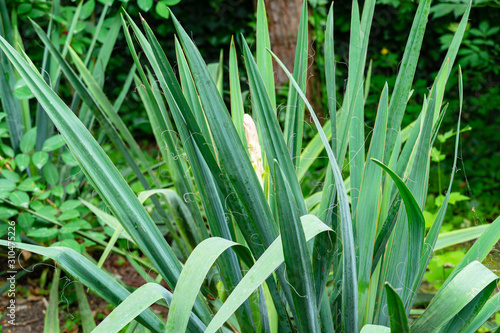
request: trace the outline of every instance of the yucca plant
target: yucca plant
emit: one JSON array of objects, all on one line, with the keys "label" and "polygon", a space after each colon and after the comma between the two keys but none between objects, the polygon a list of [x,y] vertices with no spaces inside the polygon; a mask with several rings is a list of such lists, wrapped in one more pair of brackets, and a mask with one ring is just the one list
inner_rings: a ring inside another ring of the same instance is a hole
[{"label": "yucca plant", "polygon": [[[52,258],[67,272],[117,308],[93,331],[98,332],[117,332],[134,320],[153,332],[213,332],[217,331],[262,332],[475,332],[498,308],[498,294],[491,296],[499,278],[480,263],[500,237],[500,219],[496,219],[480,237],[418,318],[409,317],[433,249],[450,243],[446,235],[440,236],[455,171],[453,167],[447,196],[429,232],[425,233],[422,211],[427,191],[430,151],[447,107],[443,102],[445,87],[467,24],[470,6],[464,15],[428,96],[424,96],[421,114],[409,128],[399,128],[409,99],[431,1],[420,1],[394,88],[383,87],[369,146],[365,148],[364,117],[364,72],[371,23],[376,0],[366,0],[361,13],[357,1],[353,1],[347,89],[340,104],[336,97],[332,7],[328,16],[325,49],[329,121],[322,127],[305,95],[307,60],[307,2],[304,2],[293,74],[288,71],[270,49],[264,1],[258,1],[256,53],[255,59],[244,38],[240,39],[252,104],[252,117],[245,115],[235,42],[230,48],[230,112],[223,100],[220,78],[217,84],[193,42],[172,14],[178,35],[175,41],[179,76],[175,74],[151,28],[142,19],[142,31],[124,11],[121,24],[138,72],[134,79],[175,187],[134,193],[85,125],[45,82],[26,55],[18,53],[2,36],[0,48],[25,81],[65,140],[87,178],[115,218],[86,203],[114,229],[117,237],[122,233],[142,251],[159,276],[156,282],[144,274],[149,282],[132,293],[84,256],[64,247],[45,248],[22,243],[15,246]],[[120,131],[120,137],[129,137],[112,107],[75,52],[69,49],[71,59],[83,79],[84,85],[64,58],[35,23],[37,32],[78,92],[104,123]],[[329,162],[322,190],[305,198],[300,185],[306,171],[324,149]],[[174,219],[167,221],[174,242],[170,247],[142,203],[153,195],[161,195]],[[290,80],[284,132],[278,123],[273,72],[273,57],[288,75]],[[305,108],[310,114],[319,134],[301,151]],[[158,301],[170,308],[166,322],[149,308]],[[147,59],[148,67],[140,61],[130,29]],[[216,276],[216,292],[206,286],[207,275]],[[190,254],[183,264],[173,251]],[[174,290],[173,294],[158,283],[161,278]],[[462,99],[462,79],[459,71],[459,91]],[[460,129],[457,125],[455,161]]]}]

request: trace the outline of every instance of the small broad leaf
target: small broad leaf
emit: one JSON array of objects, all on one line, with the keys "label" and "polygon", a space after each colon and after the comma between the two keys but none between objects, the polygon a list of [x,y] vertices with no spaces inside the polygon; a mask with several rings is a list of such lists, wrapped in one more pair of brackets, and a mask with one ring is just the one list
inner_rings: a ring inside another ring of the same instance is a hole
[{"label": "small broad leaf", "polygon": [[21,100],[25,100],[33,98],[34,96],[29,88],[26,84],[23,79],[21,79],[16,82],[15,87],[13,93],[14,97]]},{"label": "small broad leaf", "polygon": [[60,134],[53,136],[49,138],[44,142],[42,150],[46,152],[49,152],[57,149],[65,145],[65,142],[63,138]]},{"label": "small broad leaf", "polygon": [[63,213],[59,216],[58,220],[62,221],[66,221],[71,219],[76,218],[80,216],[80,212],[77,210],[69,210]]},{"label": "small broad leaf", "polygon": [[[461,194],[462,193],[456,192],[451,192],[449,196],[449,204],[453,205],[460,201],[466,201],[470,199],[469,197]],[[439,195],[435,200],[435,205],[439,207],[443,204],[445,198],[443,195]]]},{"label": "small broad leaf", "polygon": [[54,186],[58,183],[59,179],[59,174],[57,168],[51,163],[49,163],[45,166],[44,171],[44,175],[46,180],[49,184]]},{"label": "small broad leaf", "polygon": [[15,183],[19,182],[20,181],[20,177],[18,173],[6,169],[2,169],[1,171],[1,175],[5,177],[7,179]]},{"label": "small broad leaf", "polygon": [[23,154],[19,154],[15,157],[15,161],[20,171],[24,171],[28,166],[30,161],[30,159],[29,155]]},{"label": "small broad leaf", "polygon": [[153,4],[153,0],[138,0],[137,3],[140,9],[146,12],[147,12],[152,8]]},{"label": "small broad leaf", "polygon": [[72,221],[65,225],[61,228],[61,234],[72,233],[84,229],[82,230],[87,230],[92,228],[92,226],[87,222],[83,220],[79,219],[79,220]]},{"label": "small broad leaf", "polygon": [[15,183],[11,180],[7,179],[0,179],[0,193],[8,193],[13,191],[16,187]]},{"label": "small broad leaf", "polygon": [[80,20],[84,20],[91,16],[94,11],[95,7],[95,0],[89,0],[85,2],[81,8],[80,16]]},{"label": "small broad leaf", "polygon": [[62,155],[62,158],[65,163],[71,166],[77,166],[78,164],[78,163],[71,152],[69,150],[65,150]]},{"label": "small broad leaf", "polygon": [[19,212],[16,210],[11,208],[1,207],[0,208],[0,219],[8,219],[17,214]]},{"label": "small broad leaf", "polygon": [[64,212],[65,211],[74,209],[78,207],[82,206],[82,205],[81,201],[77,200],[66,200],[59,208],[60,210]]},{"label": "small broad leaf", "polygon": [[51,247],[63,247],[70,248],[74,250],[79,253],[83,253],[83,245],[77,242],[76,240],[72,239],[64,239],[66,240],[59,241],[52,244]]},{"label": "small broad leaf", "polygon": [[18,187],[18,190],[20,190],[28,192],[39,191],[40,189],[40,185],[35,182],[41,178],[40,176],[35,176],[33,177],[29,177],[22,181]]},{"label": "small broad leaf", "polygon": [[42,228],[34,230],[28,233],[28,236],[31,237],[42,240],[47,240],[55,237],[58,233],[58,229],[54,228]]},{"label": "small broad leaf", "polygon": [[163,18],[168,18],[170,14],[168,6],[167,1],[160,1],[156,6],[156,13]]},{"label": "small broad leaf", "polygon": [[26,212],[19,214],[17,222],[24,232],[26,233],[30,232],[33,224],[35,220],[33,216],[28,213],[24,213]]},{"label": "small broad leaf", "polygon": [[17,14],[19,14],[20,15],[29,13],[32,9],[32,4],[28,3],[21,3],[17,8]]},{"label": "small broad leaf", "polygon": [[13,149],[7,145],[0,143],[0,147],[5,155],[8,157],[13,158],[15,155],[15,153]]},{"label": "small broad leaf", "polygon": [[34,149],[36,141],[36,136],[37,134],[36,127],[34,127],[26,132],[23,136],[20,143],[20,148],[21,152],[26,153],[27,153]]},{"label": "small broad leaf", "polygon": [[165,2],[167,6],[173,6],[179,3],[182,0],[164,0],[164,2]]},{"label": "small broad leaf", "polygon": [[41,151],[34,153],[32,156],[32,161],[36,168],[41,169],[48,161],[49,157],[48,153],[43,151]]},{"label": "small broad leaf", "polygon": [[16,191],[9,194],[9,200],[13,202],[14,204],[22,207],[27,208],[29,207],[29,203],[30,199],[28,194],[26,192],[20,191]]}]

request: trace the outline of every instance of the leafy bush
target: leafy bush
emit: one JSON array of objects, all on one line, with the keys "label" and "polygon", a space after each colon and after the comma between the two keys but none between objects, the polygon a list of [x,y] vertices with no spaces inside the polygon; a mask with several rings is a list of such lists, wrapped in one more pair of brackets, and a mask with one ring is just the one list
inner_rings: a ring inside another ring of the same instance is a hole
[{"label": "leafy bush", "polygon": [[[451,194],[455,165],[452,169],[447,192],[427,235],[422,211],[426,200],[431,154],[447,105],[443,103],[445,89],[467,25],[470,6],[466,10],[438,73],[415,121],[401,130],[401,123],[409,99],[430,8],[430,0],[420,1],[392,93],[387,82],[381,92],[375,122],[366,153],[364,124],[365,94],[363,85],[369,33],[376,1],[366,1],[361,13],[356,0],[353,4],[347,89],[340,104],[336,97],[333,31],[333,6],[328,15],[325,37],[325,74],[330,121],[322,127],[305,95],[308,48],[307,5],[304,1],[293,75],[270,51],[264,2],[260,0],[257,13],[256,58],[242,37],[241,41],[255,123],[245,114],[238,69],[238,57],[234,41],[230,51],[230,114],[223,100],[220,79],[214,80],[200,53],[176,18],[171,15],[179,37],[175,44],[179,75],[178,79],[153,32],[144,20],[142,31],[125,12],[120,21],[136,67],[129,72],[136,85],[175,188],[163,189],[158,183],[137,197],[90,131],[95,118],[125,158],[130,169],[148,185],[138,164],[155,179],[150,164],[119,116],[90,70],[71,47],[66,48],[83,82],[43,30],[33,22],[34,28],[85,106],[72,111],[50,87],[26,56],[15,50],[4,37],[0,38],[0,47],[57,128],[87,179],[115,217],[100,215],[113,230],[111,247],[119,236],[126,237],[142,251],[161,278],[174,290],[173,294],[150,277],[149,282],[132,293],[86,257],[66,246],[44,247],[16,242],[17,247],[52,258],[67,272],[117,308],[94,331],[117,332],[134,319],[154,332],[213,332],[230,327],[240,331],[363,332],[385,332],[476,331],[498,308],[498,294],[491,296],[499,278],[481,263],[500,237],[500,218],[486,228],[472,230],[478,239],[469,252],[462,257],[425,310],[415,319],[409,316],[434,250],[464,239],[464,233],[439,236]],[[300,184],[305,172],[324,148],[329,159],[323,189],[304,197]],[[272,65],[273,57],[290,77],[284,132],[278,123]],[[163,217],[173,242],[171,247],[143,204],[150,197],[154,214],[166,214],[158,200],[164,200],[170,214]],[[305,109],[311,116],[318,132],[302,153]],[[166,323],[149,308],[160,299],[170,307]],[[129,26],[149,63],[147,67],[140,61]],[[206,276],[214,276],[216,288],[207,288]],[[461,123],[455,134],[455,164]],[[459,71],[459,95],[462,102],[462,77]],[[346,179],[341,178],[344,167],[349,169]],[[19,115],[7,112],[7,120]],[[87,204],[95,214],[103,213]]]}]

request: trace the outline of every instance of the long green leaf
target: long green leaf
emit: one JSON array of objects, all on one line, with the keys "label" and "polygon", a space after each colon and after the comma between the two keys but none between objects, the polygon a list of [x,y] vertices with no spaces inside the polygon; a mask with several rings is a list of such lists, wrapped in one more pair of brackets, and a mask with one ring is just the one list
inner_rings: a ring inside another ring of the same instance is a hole
[{"label": "long green leaf", "polygon": [[231,42],[229,60],[230,89],[231,114],[233,122],[242,142],[246,145],[246,140],[244,128],[243,126],[244,108],[239,75],[236,49],[233,36]]},{"label": "long green leaf", "polygon": [[[184,172],[188,167],[183,160],[177,157],[183,153],[177,149],[176,142],[173,135],[175,131],[159,92],[155,93],[153,87],[149,84],[138,58],[133,45],[132,40],[124,19],[122,17],[122,23],[124,28],[125,36],[141,78],[142,83],[139,87],[139,93],[141,97],[145,102],[145,107],[152,125],[154,134],[157,142],[160,147],[164,147],[167,149],[161,149],[164,158],[167,164],[179,194],[184,197],[194,192],[194,188],[189,177],[185,177]],[[190,200],[187,204],[198,226],[197,230],[192,230],[196,243],[198,243],[208,236],[202,220],[199,208],[194,200]],[[138,30],[137,26],[133,25],[134,31]],[[177,116],[173,107],[174,117]],[[195,242],[190,244],[195,247]],[[148,45],[143,46],[146,50]],[[143,39],[145,38],[139,35]]]},{"label": "long green leaf", "polygon": [[196,118],[197,122],[200,127],[202,135],[206,138],[207,141],[213,144],[211,137],[211,133],[208,127],[207,121],[200,102],[198,93],[197,93],[195,85],[184,54],[181,46],[177,38],[175,40],[177,60],[179,68],[179,74],[183,92],[189,105],[193,111]]},{"label": "long green leaf", "polygon": [[219,237],[213,237],[205,240],[196,247],[188,259],[182,271],[171,302],[166,327],[166,332],[169,333],[183,332],[187,326],[192,307],[205,277],[208,272],[218,257],[225,251],[231,247],[237,246],[246,249],[239,244]]},{"label": "long green leaf", "polygon": [[276,107],[275,86],[273,64],[271,55],[267,53],[267,49],[270,49],[270,41],[267,17],[264,0],[257,0],[257,5],[256,39],[256,47],[257,49],[256,56],[257,63],[260,73],[265,76],[263,78],[271,103],[274,108]]},{"label": "long green leaf", "polygon": [[[158,284],[154,283],[147,283],[135,291],[129,296],[113,311],[99,324],[93,332],[98,333],[113,333],[118,332],[130,322],[156,302],[161,299],[165,300],[167,304],[171,304],[173,297],[171,293],[166,289]],[[204,326],[198,318],[189,311],[188,320],[191,319],[190,323],[194,323],[191,325],[186,324],[182,331],[189,332],[202,332]]]},{"label": "long green leaf", "polygon": [[439,292],[433,299],[422,315],[415,321],[411,327],[411,331],[416,333],[425,332],[436,331],[444,325],[477,296],[483,289],[487,288],[492,284],[496,284],[498,277],[475,259],[469,264],[461,269],[451,280],[447,285],[442,287]]},{"label": "long green leaf", "polygon": [[44,333],[60,333],[59,320],[59,305],[58,307],[59,299],[59,286],[61,271],[60,267],[56,267],[53,278],[52,285],[50,290],[49,303],[45,316],[44,329]]},{"label": "long green leaf", "polygon": [[220,161],[241,200],[247,209],[247,213],[257,229],[265,247],[269,246],[278,234],[276,225],[256,174],[248,158],[246,150],[243,146],[233,125],[226,107],[213,81],[199,52],[176,18],[172,15],[174,23],[188,60],[208,120],[220,157]]},{"label": "long green leaf", "polygon": [[90,109],[110,139],[120,151],[145,188],[149,187],[148,183],[127,148],[109,119],[104,115],[98,103],[78,78],[68,63],[64,60],[63,56],[56,48],[42,29],[32,20],[32,25],[40,38],[44,43],[51,53],[53,58],[57,61],[60,67],[72,85],[85,103]]},{"label": "long green leaf", "polygon": [[385,286],[385,291],[387,295],[387,302],[390,321],[391,332],[409,333],[410,332],[403,302],[398,294],[392,287],[390,284],[386,283]]},{"label": "long green leaf", "polygon": [[391,329],[389,327],[378,325],[366,325],[361,329],[360,333],[391,333]]},{"label": "long green leaf", "polygon": [[[425,250],[422,256],[417,275],[411,291],[416,292],[420,286],[428,264],[433,253],[433,249],[436,244],[442,224],[444,220],[453,183],[454,176],[456,171],[456,166],[458,154],[460,126],[461,124],[460,120],[463,104],[463,85],[461,68],[459,66],[459,81],[458,79],[459,87],[459,115],[455,143],[454,161],[451,173],[449,186],[448,187],[447,193],[435,219],[425,239],[425,244],[424,246]],[[410,301],[408,308],[410,308],[415,298],[414,296]]]},{"label": "long green leaf", "polygon": [[486,321],[500,309],[500,293],[497,293],[489,299],[481,310],[469,325],[464,331],[468,333],[473,333],[477,331]]},{"label": "long green leaf", "polygon": [[356,230],[359,247],[358,251],[359,255],[358,275],[359,307],[360,314],[366,313],[366,304],[368,297],[369,285],[372,269],[372,262],[377,231],[378,209],[381,203],[382,177],[382,171],[371,159],[378,159],[383,160],[384,152],[385,135],[387,130],[388,88],[387,82],[382,92],[379,103],[375,125],[368,155],[368,159],[364,168],[359,195],[359,201],[360,205],[357,212],[357,225]]},{"label": "long green leaf", "polygon": [[92,76],[83,63],[75,51],[70,47],[70,55],[77,68],[88,87],[90,92],[99,104],[106,115],[117,129],[141,163],[143,168],[145,168],[152,179],[156,180],[151,170],[143,152],[135,140],[125,124],[115,111],[113,106],[104,93],[99,87],[99,85]]},{"label": "long green leaf", "polygon": [[[289,88],[286,110],[286,114],[284,134],[287,144],[294,165],[297,169],[300,164],[300,157],[302,146],[305,107],[304,103],[293,86],[292,84]],[[294,79],[300,86],[303,91],[306,91],[308,68],[307,64],[308,60],[308,22],[307,1],[303,1],[302,11],[299,24],[293,72]]]},{"label": "long green leaf", "polygon": [[265,87],[249,48],[245,40],[243,38],[243,47],[247,71],[251,92],[254,109],[258,116],[259,122],[260,133],[263,137],[266,156],[268,161],[272,161],[277,160],[281,167],[285,173],[286,179],[290,186],[296,203],[298,207],[300,215],[304,215],[307,213],[300,185],[297,179],[292,159],[288,150],[276,116],[274,113],[271,103],[265,91]]},{"label": "long green leaf", "polygon": [[85,292],[82,284],[76,282],[75,286],[76,294],[78,305],[82,320],[82,328],[84,333],[90,333],[96,326]]},{"label": "long green leaf", "polygon": [[452,246],[462,243],[477,239],[486,231],[489,226],[487,223],[486,225],[482,225],[448,232],[439,234],[438,238],[433,250],[436,251]]},{"label": "long green leaf", "polygon": [[339,199],[341,219],[341,230],[342,238],[343,260],[342,289],[342,319],[344,330],[355,333],[358,329],[358,307],[356,261],[355,254],[353,233],[351,216],[346,192],[339,167],[336,159],[323,130],[312,107],[297,83],[284,64],[279,60],[275,54],[269,51],[287,75],[306,105],[319,133],[328,156],[335,180],[337,195]]},{"label": "long green leaf", "polygon": [[320,332],[317,315],[317,305],[315,297],[311,297],[315,294],[311,261],[303,228],[300,222],[299,209],[294,198],[291,194],[293,193],[285,175],[278,162],[274,160],[274,181],[276,196],[278,215],[278,220],[280,228],[285,266],[288,282],[292,287],[293,291],[292,295],[297,317],[295,318],[300,332]]},{"label": "long green leaf", "polygon": [[420,1],[410,32],[401,64],[399,68],[398,74],[390,102],[389,109],[388,134],[384,151],[388,152],[385,156],[384,162],[387,163],[390,157],[390,152],[392,152],[408,100],[418,60],[430,9],[431,0]]}]

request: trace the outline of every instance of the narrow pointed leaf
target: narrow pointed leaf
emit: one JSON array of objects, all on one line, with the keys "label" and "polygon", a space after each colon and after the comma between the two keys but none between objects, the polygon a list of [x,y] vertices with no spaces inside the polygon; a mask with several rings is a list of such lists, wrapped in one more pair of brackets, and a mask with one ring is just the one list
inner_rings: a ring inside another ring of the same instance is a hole
[{"label": "narrow pointed leaf", "polygon": [[293,290],[292,295],[297,316],[296,320],[300,332],[319,332],[319,324],[317,316],[317,309],[310,256],[303,228],[300,220],[298,207],[292,195],[292,191],[279,164],[275,160],[274,165],[274,180],[278,214],[278,220],[280,228],[287,279]]},{"label": "narrow pointed leaf", "polygon": [[402,301],[400,297],[390,284],[386,283],[385,286],[385,291],[387,295],[387,301],[388,309],[390,320],[391,332],[409,333],[410,332],[404,306]]}]

